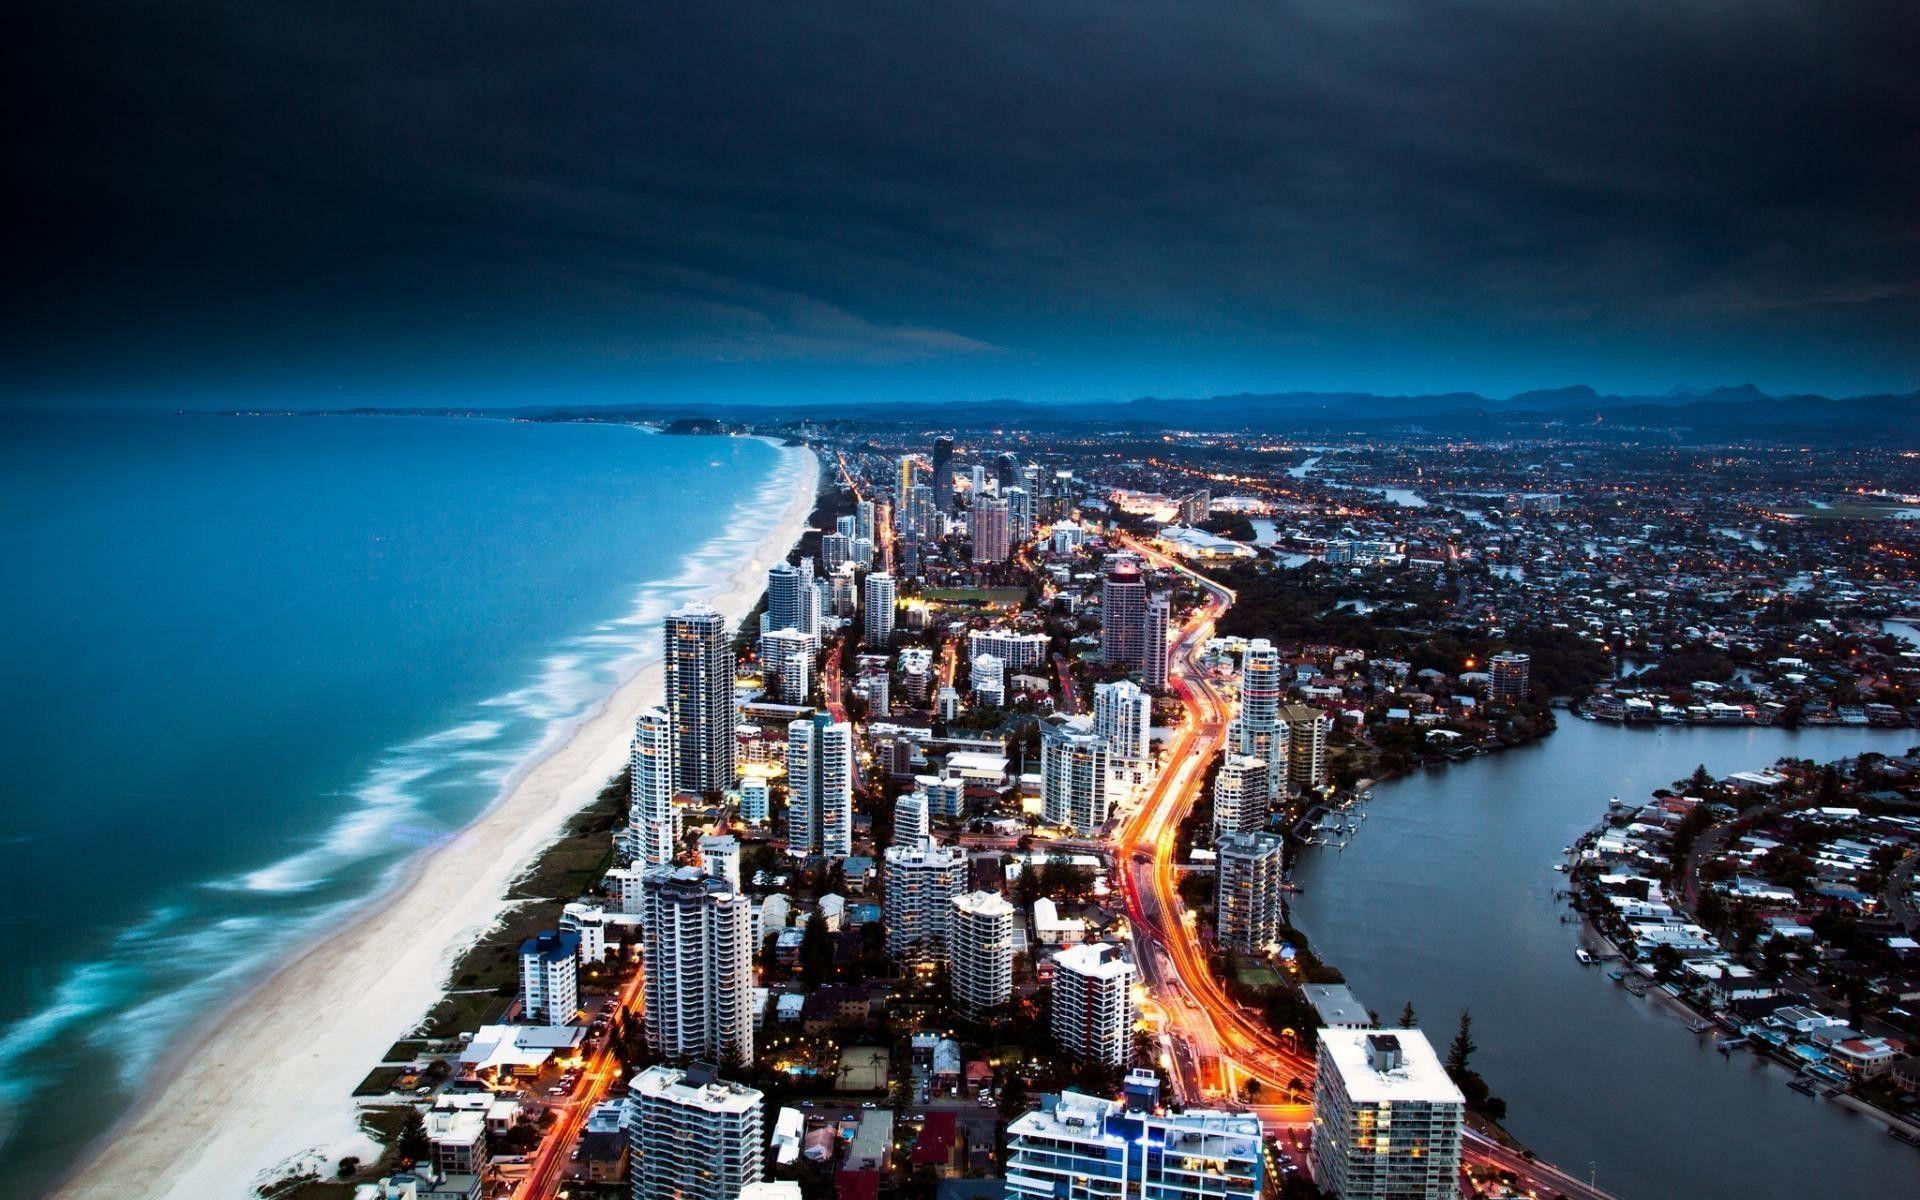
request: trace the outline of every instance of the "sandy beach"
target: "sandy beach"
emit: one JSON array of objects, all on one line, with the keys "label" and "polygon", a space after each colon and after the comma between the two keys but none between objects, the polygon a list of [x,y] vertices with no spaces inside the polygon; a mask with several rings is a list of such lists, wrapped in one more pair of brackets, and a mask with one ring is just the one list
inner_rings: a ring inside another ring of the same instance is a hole
[{"label": "sandy beach", "polygon": [[[568,739],[523,771],[498,802],[457,836],[416,861],[404,882],[241,997],[161,1071],[154,1089],[52,1195],[71,1198],[178,1197],[182,1200],[252,1196],[257,1185],[305,1166],[329,1176],[342,1154],[370,1158],[378,1149],[359,1129],[352,1091],[394,1040],[406,1035],[438,1000],[454,961],[501,913],[507,888],[559,834],[567,820],[624,767],[635,715],[662,697],[663,669],[655,662],[622,685]],[[811,451],[800,451],[806,466],[776,524],[709,601],[736,623],[759,602],[767,568],[787,553],[806,527],[818,487],[819,461]]]}]

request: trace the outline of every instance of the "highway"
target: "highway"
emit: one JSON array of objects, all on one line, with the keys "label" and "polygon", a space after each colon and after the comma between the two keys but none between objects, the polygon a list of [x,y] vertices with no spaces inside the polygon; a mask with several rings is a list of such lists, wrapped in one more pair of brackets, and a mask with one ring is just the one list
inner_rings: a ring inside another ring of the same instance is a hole
[{"label": "highway", "polygon": [[[1121,542],[1158,568],[1175,570],[1207,591],[1207,600],[1192,612],[1171,642],[1168,687],[1186,711],[1167,744],[1161,773],[1137,809],[1125,818],[1115,836],[1115,853],[1142,979],[1166,1018],[1176,1086],[1189,1104],[1237,1100],[1243,1081],[1258,1080],[1272,1095],[1285,1096],[1296,1081],[1310,1092],[1316,1063],[1293,1042],[1227,997],[1212,974],[1191,917],[1180,904],[1174,860],[1178,828],[1198,798],[1210,759],[1224,747],[1231,705],[1199,659],[1218,619],[1235,600],[1233,591],[1134,538],[1122,536]],[[1471,1126],[1464,1135],[1463,1166],[1468,1177],[1510,1173],[1521,1188],[1543,1198],[1562,1194],[1575,1200],[1613,1200],[1609,1195]],[[1311,1126],[1311,1105],[1302,1101],[1255,1106],[1271,1136],[1296,1146]]]}]

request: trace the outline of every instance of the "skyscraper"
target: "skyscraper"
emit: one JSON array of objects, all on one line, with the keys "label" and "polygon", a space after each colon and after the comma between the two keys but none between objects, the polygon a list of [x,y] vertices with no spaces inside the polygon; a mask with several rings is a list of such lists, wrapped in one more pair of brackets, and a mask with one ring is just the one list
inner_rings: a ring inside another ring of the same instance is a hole
[{"label": "skyscraper", "polygon": [[1241,755],[1262,759],[1271,765],[1268,782],[1270,798],[1280,795],[1287,773],[1278,766],[1287,760],[1287,732],[1279,717],[1281,688],[1280,663],[1277,650],[1267,639],[1252,639],[1247,643],[1241,659],[1239,711],[1234,719],[1230,742]]},{"label": "skyscraper", "polygon": [[1146,587],[1139,564],[1123,558],[1112,565],[1102,585],[1101,640],[1102,663],[1108,666],[1137,666],[1142,662],[1145,643]]},{"label": "skyscraper", "polygon": [[1011,999],[1014,906],[1000,893],[982,890],[953,898],[948,935],[951,987],[954,1004],[963,1013],[978,1014],[1005,1004]]},{"label": "skyscraper", "polygon": [[1008,506],[1011,537],[1015,542],[1023,544],[1034,536],[1035,528],[1035,514],[1032,493],[1022,487],[1002,488],[1001,497]]},{"label": "skyscraper", "polygon": [[751,902],[723,881],[694,867],[650,867],[643,878],[645,955],[645,1027],[650,1046],[666,1060],[702,1060],[751,1066],[754,1056],[753,967],[753,919]]},{"label": "skyscraper", "polygon": [[789,704],[805,704],[810,691],[813,644],[805,635],[791,627],[767,633],[761,640],[761,651],[763,675],[768,688],[781,702]]},{"label": "skyscraper", "polygon": [[869,498],[856,501],[854,517],[854,538],[863,539],[871,543],[875,540],[875,503]]},{"label": "skyscraper", "polygon": [[970,468],[970,502],[976,507],[987,494],[987,474],[984,466],[977,463]]},{"label": "skyscraper", "polygon": [[996,708],[1004,707],[1006,698],[1004,665],[1000,659],[990,654],[981,654],[971,659],[970,684],[977,704],[983,707]]},{"label": "skyscraper", "polygon": [[1465,1102],[1422,1033],[1416,1030],[1327,1029],[1319,1031],[1311,1160],[1314,1183],[1326,1193],[1347,1200],[1451,1200],[1459,1194],[1460,1145]]},{"label": "skyscraper", "polygon": [[694,603],[672,612],[665,621],[665,689],[667,713],[672,723],[673,790],[700,794],[732,788],[735,778],[734,656],[725,618],[708,604]]},{"label": "skyscraper", "polygon": [[895,498],[895,511],[904,523],[908,511],[913,490],[916,485],[919,467],[918,461],[912,455],[904,455],[899,459]]},{"label": "skyscraper", "polygon": [[1266,828],[1270,809],[1269,767],[1265,760],[1228,751],[1215,777],[1212,794],[1213,806],[1213,831],[1216,839],[1224,835],[1256,831]]},{"label": "skyscraper", "polygon": [[1303,790],[1320,787],[1326,783],[1328,776],[1327,743],[1331,720],[1326,713],[1309,705],[1295,704],[1282,707],[1279,712],[1280,724],[1285,728],[1289,783],[1296,789]]},{"label": "skyscraper", "polygon": [[891,840],[892,846],[917,847],[923,845],[931,832],[928,798],[923,792],[902,793],[895,801],[893,813],[894,819]]},{"label": "skyscraper", "polygon": [[761,633],[791,628],[809,636],[817,648],[820,637],[820,606],[814,578],[813,564],[811,558],[804,558],[797,564],[783,562],[775,564],[768,572],[767,603],[761,626]]},{"label": "skyscraper", "polygon": [[1066,1052],[1082,1060],[1119,1068],[1132,1056],[1131,1032],[1134,1016],[1132,1000],[1133,965],[1120,956],[1115,946],[1102,943],[1083,943],[1060,951],[1054,958],[1051,1029],[1056,1041]]},{"label": "skyscraper", "polygon": [[887,954],[899,963],[947,961],[953,900],[964,893],[968,876],[968,855],[962,847],[941,847],[928,837],[916,844],[891,846],[884,851],[883,913]]},{"label": "skyscraper", "polygon": [[1284,859],[1284,840],[1276,834],[1261,832],[1227,834],[1216,843],[1216,911],[1217,939],[1222,947],[1246,953],[1259,953],[1279,940]]},{"label": "skyscraper", "polygon": [[1515,704],[1526,701],[1530,683],[1530,656],[1521,652],[1507,651],[1492,656],[1488,663],[1490,680],[1489,697],[1494,703]]},{"label": "skyscraper", "polygon": [[1149,691],[1160,692],[1166,689],[1169,666],[1169,642],[1171,619],[1171,600],[1167,593],[1156,593],[1148,598],[1144,620],[1142,672],[1144,685]]},{"label": "skyscraper", "polygon": [[995,474],[998,487],[1003,494],[1007,489],[1021,485],[1024,478],[1015,455],[1010,452],[1003,452],[995,458]]},{"label": "skyscraper", "polygon": [[1094,731],[1106,741],[1112,758],[1117,763],[1140,764],[1148,760],[1151,701],[1143,690],[1129,680],[1096,684],[1094,688]]},{"label": "skyscraper", "polygon": [[1043,815],[1049,824],[1071,828],[1081,835],[1094,835],[1105,825],[1110,815],[1109,782],[1111,754],[1106,740],[1093,731],[1091,718],[1075,717],[1048,721],[1041,726],[1041,764]]},{"label": "skyscraper", "polygon": [[1010,554],[1010,523],[1008,503],[1005,499],[988,499],[983,497],[975,502],[970,519],[970,528],[972,540],[972,561],[978,564],[993,564],[1007,561]]},{"label": "skyscraper", "polygon": [[709,1065],[684,1070],[656,1065],[633,1077],[625,1114],[632,1162],[632,1200],[736,1200],[743,1190],[762,1181],[764,1169],[763,1094],[753,1088],[719,1080]]},{"label": "skyscraper", "polygon": [[786,759],[788,795],[788,851],[799,855],[844,858],[852,853],[852,730],[847,723],[834,723],[826,713],[789,723]]},{"label": "skyscraper", "polygon": [[953,460],[954,446],[952,438],[943,436],[935,439],[932,456],[932,493],[935,506],[940,513],[952,513],[954,506]]},{"label": "skyscraper", "polygon": [[863,641],[879,650],[885,648],[893,632],[896,606],[896,582],[892,575],[882,572],[872,572],[864,580],[863,611]]},{"label": "skyscraper", "polygon": [[674,803],[672,723],[662,707],[649,707],[638,716],[630,751],[630,812],[635,862],[648,865],[672,862],[680,840],[679,809]]}]

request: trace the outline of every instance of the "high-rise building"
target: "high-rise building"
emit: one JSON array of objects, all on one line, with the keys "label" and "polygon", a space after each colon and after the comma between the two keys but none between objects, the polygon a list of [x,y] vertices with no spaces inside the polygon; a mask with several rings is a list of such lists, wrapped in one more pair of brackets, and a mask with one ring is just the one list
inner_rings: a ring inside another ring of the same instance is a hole
[{"label": "high-rise building", "polygon": [[940,513],[952,513],[954,506],[954,491],[953,462],[954,444],[951,438],[943,436],[935,439],[932,455],[932,495],[935,506]]},{"label": "high-rise building", "polygon": [[1001,496],[1008,508],[1011,537],[1017,543],[1024,544],[1034,536],[1036,519],[1032,493],[1023,487],[1002,488]]},{"label": "high-rise building", "polygon": [[993,564],[1007,561],[1010,554],[1010,518],[1008,502],[1004,499],[988,499],[983,497],[976,500],[969,520],[972,542],[972,561],[977,564]]},{"label": "high-rise building", "polygon": [[1106,823],[1110,814],[1109,782],[1111,755],[1107,742],[1093,730],[1091,717],[1075,717],[1048,721],[1041,726],[1041,762],[1043,818],[1050,824],[1069,828],[1084,836],[1095,835]]},{"label": "high-rise building", "polygon": [[863,539],[870,543],[875,542],[875,502],[869,499],[861,499],[856,501],[854,516],[854,535],[856,539]]},{"label": "high-rise building", "polygon": [[759,776],[750,776],[741,780],[738,790],[739,798],[739,814],[742,820],[755,825],[765,825],[770,819],[770,788],[766,778]]},{"label": "high-rise building", "polygon": [[919,468],[918,460],[910,455],[904,455],[899,460],[895,497],[895,508],[903,522],[908,512],[913,491],[917,483]]},{"label": "high-rise building", "polygon": [[571,1022],[579,1009],[577,976],[579,939],[576,933],[548,930],[524,940],[519,947],[521,1015],[526,1022],[559,1025]]},{"label": "high-rise building", "polygon": [[1286,756],[1288,764],[1288,781],[1295,789],[1306,790],[1323,786],[1328,780],[1327,743],[1332,721],[1323,711],[1308,705],[1295,704],[1282,707],[1279,720],[1286,731]]},{"label": "high-rise building", "polygon": [[1210,514],[1211,500],[1210,492],[1205,488],[1179,499],[1177,516],[1179,523],[1191,526],[1200,524],[1207,520]]},{"label": "high-rise building", "polygon": [[708,876],[725,882],[732,891],[739,892],[741,885],[741,845],[738,838],[730,834],[711,834],[700,837],[699,848],[701,869]]},{"label": "high-rise building", "polygon": [[945,962],[950,950],[949,935],[954,899],[964,893],[969,871],[968,853],[961,847],[941,847],[927,837],[917,845],[894,845],[884,851],[883,912],[887,953],[898,962]]},{"label": "high-rise building", "polygon": [[990,654],[981,654],[971,660],[970,683],[977,705],[988,708],[1004,708],[1006,698],[1004,665],[1000,659]]},{"label": "high-rise building", "polygon": [[1011,452],[1001,452],[994,460],[995,476],[998,488],[1003,494],[1007,489],[1021,485],[1025,481],[1016,456]]},{"label": "high-rise building", "polygon": [[964,1013],[979,1014],[1005,1004],[1011,999],[1013,945],[1014,907],[1005,897],[996,892],[982,890],[953,898],[948,932],[951,988],[954,1005]]},{"label": "high-rise building", "polygon": [[786,628],[767,633],[761,640],[761,654],[763,674],[768,688],[781,702],[789,704],[805,704],[810,693],[814,646],[812,640],[796,629]]},{"label": "high-rise building", "polygon": [[1151,713],[1151,700],[1141,688],[1130,681],[1121,681],[1096,684],[1094,690],[1094,731],[1107,742],[1114,763],[1140,764],[1148,760]]},{"label": "high-rise building", "polygon": [[987,474],[984,466],[977,463],[970,468],[970,490],[971,502],[976,506],[987,495]]},{"label": "high-rise building", "polygon": [[999,659],[1008,670],[1019,671],[1039,665],[1046,661],[1050,642],[1047,634],[1035,632],[1024,633],[1003,629],[989,628],[968,631],[968,656],[973,657],[989,654]]},{"label": "high-rise building", "polygon": [[778,562],[768,571],[767,602],[761,628],[762,633],[775,630],[793,628],[818,640],[820,633],[817,593],[811,559],[804,558],[798,564]]},{"label": "high-rise building", "polygon": [[789,723],[786,759],[788,795],[788,850],[796,855],[844,858],[852,853],[852,726],[835,722],[824,712]]},{"label": "high-rise building", "polygon": [[1281,670],[1278,652],[1268,639],[1251,639],[1242,653],[1239,687],[1240,701],[1230,737],[1231,745],[1242,755],[1261,759],[1272,765],[1268,781],[1271,798],[1279,796],[1288,774],[1277,765],[1287,761],[1287,728],[1280,720]]},{"label": "high-rise building", "polygon": [[754,1059],[753,958],[753,914],[751,901],[723,880],[708,875],[696,867],[651,867],[644,876],[645,982],[645,1029],[650,1046],[665,1059],[751,1065]]},{"label": "high-rise building", "polygon": [[1216,843],[1216,935],[1221,947],[1250,954],[1262,952],[1279,941],[1282,922],[1282,890],[1285,868],[1283,839],[1274,833],[1258,832],[1227,834]]},{"label": "high-rise building", "polygon": [[[1149,1070],[1128,1078],[1128,1104],[1067,1089],[1010,1123],[1006,1196],[1011,1200],[1092,1200],[1255,1200],[1263,1193],[1263,1128],[1256,1114],[1218,1110],[1162,1110],[1157,1107],[1158,1081]],[[1132,1101],[1135,1092],[1153,1099]]]},{"label": "high-rise building", "polygon": [[1313,1180],[1322,1191],[1345,1200],[1451,1200],[1458,1195],[1464,1098],[1447,1074],[1424,1035],[1416,1030],[1327,1029],[1319,1031],[1311,1157]]},{"label": "high-rise building", "polygon": [[1063,949],[1055,956],[1051,1006],[1052,1033],[1063,1050],[1077,1058],[1114,1067],[1122,1066],[1132,1056],[1133,994],[1134,966],[1119,955],[1117,948],[1106,943],[1084,943]]},{"label": "high-rise building", "polygon": [[1216,775],[1212,791],[1213,813],[1213,832],[1215,837],[1264,829],[1268,823],[1271,791],[1268,777],[1269,767],[1265,760],[1228,751]]},{"label": "high-rise building", "polygon": [[1107,666],[1139,666],[1143,660],[1145,641],[1145,621],[1147,590],[1139,564],[1127,558],[1112,563],[1102,587],[1101,636],[1102,663]]},{"label": "high-rise building", "polygon": [[629,814],[634,860],[642,865],[672,862],[680,841],[680,813],[674,801],[672,724],[666,711],[658,706],[645,709],[638,717],[630,751],[630,805]]},{"label": "high-rise building", "polygon": [[1171,621],[1171,601],[1168,593],[1154,593],[1147,602],[1143,632],[1144,639],[1142,667],[1143,683],[1149,691],[1160,692],[1166,689],[1169,667],[1169,641]]},{"label": "high-rise building", "polygon": [[928,797],[922,792],[902,793],[895,801],[893,812],[894,820],[891,841],[892,846],[915,847],[923,845],[931,833],[931,824]]},{"label": "high-rise building", "polygon": [[892,575],[882,572],[873,572],[867,576],[864,583],[863,640],[869,645],[879,649],[885,648],[894,630],[896,599],[896,583]]},{"label": "high-rise building", "polygon": [[965,794],[965,778],[955,773],[915,776],[916,788],[928,796],[930,816],[935,819],[952,820],[965,819],[969,814],[969,805]]},{"label": "high-rise building", "polygon": [[1490,680],[1489,697],[1494,703],[1515,704],[1526,701],[1530,685],[1530,655],[1521,652],[1507,651],[1492,656],[1488,662]]},{"label": "high-rise building", "polygon": [[934,704],[934,714],[936,720],[947,722],[957,719],[960,709],[960,697],[957,689],[949,685],[943,685],[937,691]]},{"label": "high-rise building", "polygon": [[743,1190],[761,1182],[764,1173],[763,1096],[758,1090],[719,1080],[710,1065],[683,1070],[655,1065],[635,1076],[631,1082],[625,1122],[629,1137],[632,1200],[736,1200]]},{"label": "high-rise building", "polygon": [[838,531],[821,535],[820,555],[823,571],[830,575],[843,565],[852,562],[854,557],[854,539],[846,534]]},{"label": "high-rise building", "polygon": [[673,790],[701,794],[729,789],[735,781],[735,746],[734,657],[726,619],[711,606],[698,602],[674,611],[665,620],[665,689],[667,713],[672,722]]}]

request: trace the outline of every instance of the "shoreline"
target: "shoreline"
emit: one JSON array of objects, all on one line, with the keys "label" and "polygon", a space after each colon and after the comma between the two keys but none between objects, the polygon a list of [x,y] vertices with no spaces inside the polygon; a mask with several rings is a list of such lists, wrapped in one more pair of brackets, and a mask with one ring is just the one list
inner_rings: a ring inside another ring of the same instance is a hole
[{"label": "shoreline", "polygon": [[[132,1178],[155,1181],[147,1196],[253,1195],[257,1186],[316,1165],[324,1177],[342,1154],[371,1158],[378,1150],[362,1128],[352,1091],[389,1045],[417,1026],[441,995],[453,964],[507,909],[506,891],[625,765],[633,717],[661,693],[665,669],[658,659],[646,663],[591,708],[561,742],[517,768],[494,802],[451,839],[403,867],[401,882],[374,897],[337,925],[294,951],[284,964],[239,995],[167,1055],[150,1088],[47,1194],[65,1198],[120,1197]],[[752,613],[764,589],[764,572],[796,545],[816,505],[822,467],[815,451],[766,439],[779,451],[800,456],[796,485],[765,535],[705,599],[736,625]]]}]

